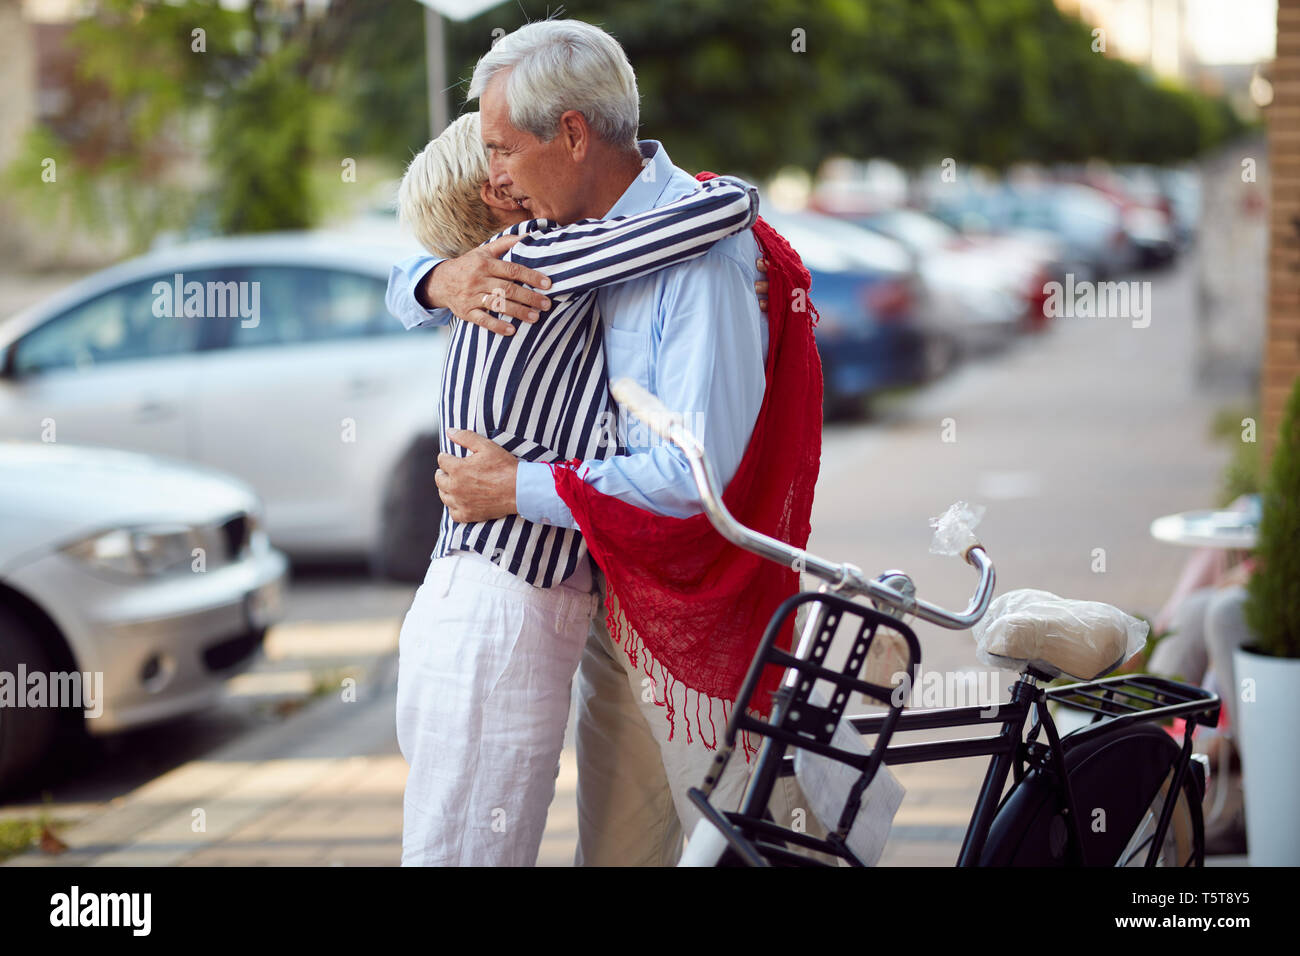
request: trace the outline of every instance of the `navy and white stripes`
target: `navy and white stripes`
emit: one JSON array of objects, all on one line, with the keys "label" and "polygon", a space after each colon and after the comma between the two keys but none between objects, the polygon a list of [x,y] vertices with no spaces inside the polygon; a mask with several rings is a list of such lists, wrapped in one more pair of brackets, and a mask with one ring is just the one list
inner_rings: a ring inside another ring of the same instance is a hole
[{"label": "navy and white stripes", "polygon": [[[523,460],[549,462],[571,459],[604,459],[618,453],[606,375],[603,333],[595,292],[598,287],[637,278],[706,253],[718,241],[752,226],[757,214],[757,192],[742,181],[724,177],[708,181],[688,197],[634,216],[607,220],[584,220],[565,227],[541,218],[519,223],[499,235],[525,235],[505,257],[546,274],[553,282],[547,293],[553,305],[534,325],[510,319],[516,330],[513,336],[501,336],[453,317],[440,401],[442,451],[462,457],[469,452],[447,440],[448,429],[463,429],[485,435]],[[552,587],[571,575],[587,554],[579,531],[526,521],[518,515],[476,523],[456,523],[444,509],[435,558],[459,550],[474,550],[536,587]]]}]

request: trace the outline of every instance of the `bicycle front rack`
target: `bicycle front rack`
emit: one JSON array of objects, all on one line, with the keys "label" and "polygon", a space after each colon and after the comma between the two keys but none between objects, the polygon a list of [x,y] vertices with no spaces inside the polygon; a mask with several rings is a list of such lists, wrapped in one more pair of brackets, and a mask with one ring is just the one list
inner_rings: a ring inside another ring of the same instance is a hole
[{"label": "bicycle front rack", "polygon": [[[724,739],[703,788],[690,788],[688,796],[704,816],[722,833],[735,857],[747,865],[819,866],[827,864],[799,854],[792,847],[819,852],[859,866],[864,865],[847,845],[848,834],[862,805],[864,793],[878,771],[905,702],[895,687],[872,683],[861,677],[874,642],[887,633],[902,640],[903,672],[913,682],[922,651],[912,629],[896,617],[828,593],[806,592],[788,598],[775,612],[749,670],[729,720]],[[801,749],[849,765],[859,774],[847,797],[836,826],[824,840],[776,823],[766,811],[769,798],[791,750]],[[721,812],[708,799],[733,753],[739,733],[749,732],[762,739],[751,786],[740,812]],[[853,692],[887,707],[873,748],[865,755],[837,748],[831,740]],[[809,604],[814,635],[802,658],[781,649],[775,641],[801,605]],[[763,670],[772,666],[791,670],[797,675],[775,694],[769,719],[762,719],[751,711]],[[828,666],[827,653],[842,623],[854,634],[844,665]],[[830,685],[830,697],[819,704],[812,689],[818,684]]]}]

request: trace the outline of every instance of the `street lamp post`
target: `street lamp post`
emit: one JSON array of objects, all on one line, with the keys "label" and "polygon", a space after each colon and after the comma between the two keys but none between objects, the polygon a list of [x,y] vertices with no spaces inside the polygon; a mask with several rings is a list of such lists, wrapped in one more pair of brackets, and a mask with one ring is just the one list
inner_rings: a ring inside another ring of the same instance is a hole
[{"label": "street lamp post", "polygon": [[503,0],[418,0],[425,8],[426,71],[430,121],[430,138],[437,137],[446,127],[451,119],[447,94],[447,65],[444,18],[462,21],[470,19],[503,2]]},{"label": "street lamp post", "polygon": [[449,119],[446,79],[447,71],[443,16],[430,6],[426,6],[424,12],[426,51],[426,75],[431,139],[435,137],[448,125]]}]

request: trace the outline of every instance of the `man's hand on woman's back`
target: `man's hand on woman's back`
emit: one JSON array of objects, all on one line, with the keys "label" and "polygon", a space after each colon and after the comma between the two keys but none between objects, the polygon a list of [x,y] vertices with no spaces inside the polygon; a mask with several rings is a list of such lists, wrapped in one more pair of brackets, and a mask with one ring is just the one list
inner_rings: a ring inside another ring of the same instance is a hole
[{"label": "man's hand on woman's back", "polygon": [[500,259],[522,237],[505,236],[491,243],[439,264],[428,273],[418,287],[416,298],[425,309],[447,308],[463,320],[503,335],[512,335],[515,327],[492,312],[530,322],[536,322],[540,313],[551,306],[546,294],[527,287],[548,288],[551,282],[543,273]]}]

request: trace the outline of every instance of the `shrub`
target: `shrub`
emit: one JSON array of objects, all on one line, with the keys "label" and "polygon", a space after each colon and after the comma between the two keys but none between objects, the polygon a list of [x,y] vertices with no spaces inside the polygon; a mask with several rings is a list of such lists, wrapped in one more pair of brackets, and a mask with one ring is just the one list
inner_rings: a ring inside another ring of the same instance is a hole
[{"label": "shrub", "polygon": [[1300,378],[1296,379],[1284,411],[1279,437],[1262,495],[1262,512],[1255,555],[1257,564],[1249,583],[1244,613],[1255,638],[1255,647],[1262,653],[1277,657],[1300,658]]}]

